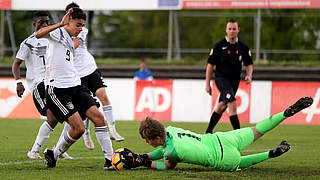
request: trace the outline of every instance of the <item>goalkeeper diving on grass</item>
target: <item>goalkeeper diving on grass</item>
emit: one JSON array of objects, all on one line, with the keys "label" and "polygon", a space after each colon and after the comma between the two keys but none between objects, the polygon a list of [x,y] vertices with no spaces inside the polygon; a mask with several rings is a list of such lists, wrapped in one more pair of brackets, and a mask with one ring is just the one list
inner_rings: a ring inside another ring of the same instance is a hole
[{"label": "goalkeeper diving on grass", "polygon": [[[221,171],[235,171],[243,169],[271,158],[277,157],[285,153],[290,149],[290,146],[284,139],[280,144],[270,151],[243,156],[241,156],[240,151],[245,149],[249,145],[280,124],[281,122],[297,113],[303,109],[308,107],[313,103],[313,99],[310,97],[303,97],[284,111],[263,120],[254,126],[226,132],[217,132],[213,134],[198,134],[184,129],[168,126],[166,129],[161,122],[148,117],[145,120],[141,121],[139,132],[142,138],[145,139],[148,144],[154,147],[160,146],[160,148],[146,154],[136,154],[127,149],[123,153],[125,160],[125,168],[129,169],[142,166],[160,170],[165,170],[174,168],[179,163],[186,163],[202,165],[211,167]],[[163,158],[165,161],[155,161]]]}]

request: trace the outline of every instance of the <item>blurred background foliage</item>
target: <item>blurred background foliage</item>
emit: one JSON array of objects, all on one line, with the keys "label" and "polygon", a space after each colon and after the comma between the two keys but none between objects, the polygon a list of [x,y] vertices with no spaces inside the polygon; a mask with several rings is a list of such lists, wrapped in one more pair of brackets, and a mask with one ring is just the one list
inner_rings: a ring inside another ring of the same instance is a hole
[{"label": "blurred background foliage", "polygon": [[[287,62],[287,64],[303,64],[304,61],[309,62],[309,66],[317,65],[319,60],[320,52],[317,52],[320,48],[320,10],[310,9],[306,10],[302,9],[287,9],[283,10],[273,9],[265,9],[260,11],[262,16],[261,37],[261,44],[260,46],[262,50],[296,50],[317,51],[315,53],[289,54],[270,53],[265,57],[261,56],[261,64],[271,65],[283,62]],[[97,11],[89,13],[89,19],[90,25],[88,25],[90,34],[88,41],[90,50],[104,49],[109,48],[132,48],[151,49],[153,48],[166,50],[168,45],[168,23],[169,15],[168,11]],[[258,10],[213,10],[207,11],[203,10],[201,11],[177,11],[178,16],[180,47],[188,49],[200,49],[209,50],[214,44],[225,36],[225,25],[227,20],[231,19],[235,19],[239,22],[240,28],[239,38],[248,45],[251,49],[255,49],[255,16]],[[29,11],[11,11],[11,15],[14,29],[15,39],[17,46],[27,37],[33,32],[32,19],[33,12]],[[143,58],[156,59],[166,59],[166,53],[131,53],[125,52],[123,53],[108,51],[93,54],[100,58],[111,58],[115,59],[128,58],[139,59]],[[206,51],[199,53],[182,53],[182,58],[188,65],[188,61],[198,61],[203,64],[208,55]],[[8,30],[6,25],[5,36],[5,47],[11,47]],[[60,19],[63,16],[64,12],[55,12]],[[205,14],[214,14],[214,16],[206,16]],[[9,50],[7,57],[11,55]]]}]

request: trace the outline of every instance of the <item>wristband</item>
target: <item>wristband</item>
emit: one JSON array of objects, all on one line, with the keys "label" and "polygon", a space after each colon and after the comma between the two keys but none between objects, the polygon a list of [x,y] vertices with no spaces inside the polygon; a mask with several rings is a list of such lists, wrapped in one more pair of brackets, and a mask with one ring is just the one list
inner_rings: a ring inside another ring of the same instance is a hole
[{"label": "wristband", "polygon": [[21,79],[17,79],[16,82],[17,83],[15,84],[22,83],[22,80]]}]

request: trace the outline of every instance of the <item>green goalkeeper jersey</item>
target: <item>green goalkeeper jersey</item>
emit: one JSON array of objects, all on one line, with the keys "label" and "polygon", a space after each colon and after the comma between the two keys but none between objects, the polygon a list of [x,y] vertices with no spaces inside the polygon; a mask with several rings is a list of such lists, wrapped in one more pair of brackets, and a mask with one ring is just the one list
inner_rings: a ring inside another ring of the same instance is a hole
[{"label": "green goalkeeper jersey", "polygon": [[216,135],[210,134],[198,134],[190,131],[170,126],[165,129],[167,133],[165,143],[161,148],[157,150],[157,154],[161,153],[162,157],[167,161],[174,163],[182,162],[187,163],[197,164],[199,165],[210,166],[214,168],[218,167],[221,160],[221,147],[218,139]]}]

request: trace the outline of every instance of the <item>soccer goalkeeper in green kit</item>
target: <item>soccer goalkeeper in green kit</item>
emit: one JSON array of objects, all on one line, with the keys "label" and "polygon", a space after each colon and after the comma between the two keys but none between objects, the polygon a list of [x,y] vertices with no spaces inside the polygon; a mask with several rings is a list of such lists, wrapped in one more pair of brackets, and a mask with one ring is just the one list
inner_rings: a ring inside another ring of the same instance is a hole
[{"label": "soccer goalkeeper in green kit", "polygon": [[[313,103],[313,99],[310,97],[303,97],[284,111],[263,120],[254,126],[226,132],[217,132],[213,134],[199,134],[183,129],[170,126],[166,128],[163,126],[161,122],[148,117],[141,122],[139,130],[141,137],[147,141],[145,142],[154,147],[161,147],[147,154],[136,154],[129,150],[128,150],[123,153],[125,160],[125,167],[129,169],[142,166],[160,170],[173,169],[179,162],[208,166],[223,171],[234,171],[243,169],[268,159],[278,157],[289,150],[290,146],[286,141],[282,141],[275,149],[266,152],[243,156],[241,156],[240,151],[245,149],[249,145],[262,136],[274,128],[287,118],[292,116],[303,109],[308,107]],[[164,158],[164,161],[153,161]]]}]

